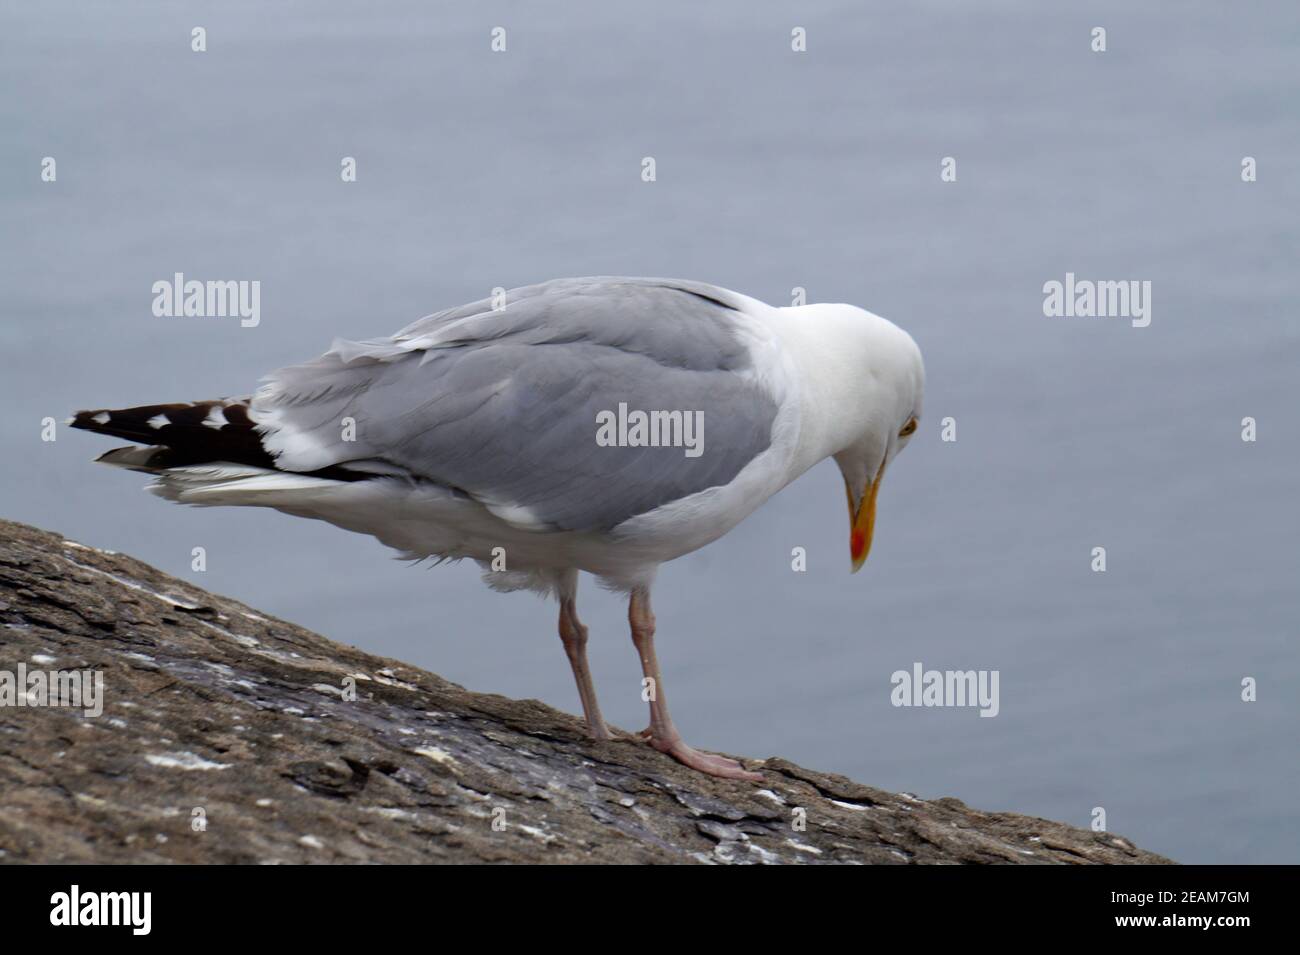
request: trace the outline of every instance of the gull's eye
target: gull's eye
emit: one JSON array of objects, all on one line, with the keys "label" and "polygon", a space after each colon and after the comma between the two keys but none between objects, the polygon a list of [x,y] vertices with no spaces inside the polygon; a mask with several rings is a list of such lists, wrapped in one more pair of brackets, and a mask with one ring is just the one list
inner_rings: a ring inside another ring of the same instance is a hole
[{"label": "gull's eye", "polygon": [[907,437],[913,434],[917,430],[918,424],[917,418],[913,417],[907,423],[899,433],[899,437]]}]

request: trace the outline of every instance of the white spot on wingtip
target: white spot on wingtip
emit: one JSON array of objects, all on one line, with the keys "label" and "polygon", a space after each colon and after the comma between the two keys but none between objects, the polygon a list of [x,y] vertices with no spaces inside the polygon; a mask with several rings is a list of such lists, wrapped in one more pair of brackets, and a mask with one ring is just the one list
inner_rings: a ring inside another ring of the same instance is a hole
[{"label": "white spot on wingtip", "polygon": [[147,424],[152,428],[159,429],[171,423],[165,414],[159,414],[147,420]]},{"label": "white spot on wingtip", "polygon": [[92,417],[93,421],[98,424],[103,425],[108,423],[110,419],[110,415],[107,411],[102,411]]}]

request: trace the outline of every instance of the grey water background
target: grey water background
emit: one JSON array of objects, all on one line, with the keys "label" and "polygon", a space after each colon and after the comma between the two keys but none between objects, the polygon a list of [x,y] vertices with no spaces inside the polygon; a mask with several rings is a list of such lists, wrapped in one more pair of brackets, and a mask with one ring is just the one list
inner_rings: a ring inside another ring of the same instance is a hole
[{"label": "grey water background", "polygon": [[[64,429],[42,444],[39,421],[75,410],[247,393],[265,371],[319,354],[334,337],[382,336],[427,313],[508,287],[573,274],[663,275],[704,279],[783,305],[800,285],[812,300],[858,303],[909,328],[925,352],[929,378],[925,422],[884,483],[874,553],[861,575],[849,576],[843,488],[832,464],[818,466],[721,541],[663,568],[655,595],[665,679],[679,727],[695,745],[755,756],[780,755],[883,787],[1088,825],[1102,806],[1110,829],[1184,862],[1298,862],[1297,441],[1300,8],[1292,3],[995,3],[426,4],[41,2],[0,11],[0,279],[3,283],[0,514],[133,556],[341,641],[431,669],[469,687],[579,708],[550,607],[531,596],[490,593],[472,565],[408,568],[370,539],[263,510],[177,508],[141,492],[143,477],[90,464],[112,442]],[[645,722],[622,603],[588,582],[581,600],[606,717],[629,729]],[[917,661],[932,669],[998,669],[1001,713],[892,707],[890,674]],[[180,270],[189,278],[261,280],[262,321],[154,318],[150,285]],[[1082,278],[1151,280],[1153,321],[1044,318],[1042,284],[1070,271]],[[941,157],[957,157],[958,182],[940,183]],[[1090,52],[1090,29],[1107,27],[1109,52]],[[341,157],[357,157],[358,182],[340,182]],[[40,182],[41,157],[57,158],[57,183]],[[208,52],[190,52],[190,29],[206,27]],[[807,28],[808,53],[790,51],[792,27]],[[507,28],[507,52],[489,52],[493,26]],[[1240,181],[1245,155],[1257,157],[1259,182]],[[1258,419],[1258,442],[1240,440],[1242,417]],[[791,572],[791,548],[807,548],[808,571]],[[190,571],[192,547],[207,548],[207,572]],[[1092,547],[1107,548],[1107,572],[1090,571]],[[1240,701],[1242,678],[1258,680],[1258,702]],[[643,156],[656,157],[657,182],[640,181]],[[941,442],[939,420],[956,419],[957,442]]]}]

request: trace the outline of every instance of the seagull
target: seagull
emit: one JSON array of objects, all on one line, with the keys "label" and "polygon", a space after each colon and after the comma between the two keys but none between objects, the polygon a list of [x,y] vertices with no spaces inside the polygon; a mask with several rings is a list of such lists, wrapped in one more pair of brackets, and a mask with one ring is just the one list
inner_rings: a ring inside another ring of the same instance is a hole
[{"label": "seagull", "polygon": [[631,637],[641,662],[651,725],[641,735],[655,749],[707,775],[756,781],[762,778],[734,760],[689,747],[670,718],[656,646],[651,590],[659,566],[717,540],[817,462],[833,457],[846,483],[851,570],[861,568],[871,548],[878,495],[885,470],[919,427],[925,377],[920,351],[910,335],[889,321],[855,306],[824,303],[779,308],[708,283],[652,278],[594,277],[547,281],[426,316],[386,339],[335,342],[320,358],[270,373],[251,396],[78,412],[69,425],[141,443],[102,454],[98,461],[152,474],[148,490],[168,500],[194,505],[262,506],[373,536],[408,559],[474,559],[487,584],[498,591],[529,590],[558,599],[558,626],[591,738],[609,740],[587,660],[588,630],[576,612],[580,570],[627,598]]}]

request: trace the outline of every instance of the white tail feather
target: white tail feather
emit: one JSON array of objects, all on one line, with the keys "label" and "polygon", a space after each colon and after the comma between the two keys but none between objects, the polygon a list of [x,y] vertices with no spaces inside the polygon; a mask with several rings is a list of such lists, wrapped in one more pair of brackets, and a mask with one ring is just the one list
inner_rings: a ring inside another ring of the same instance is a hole
[{"label": "white tail feather", "polygon": [[158,472],[158,480],[146,488],[152,493],[171,501],[202,506],[218,506],[222,505],[286,507],[302,506],[313,502],[322,491],[329,491],[345,486],[347,482],[233,464],[213,464],[172,468]]}]

